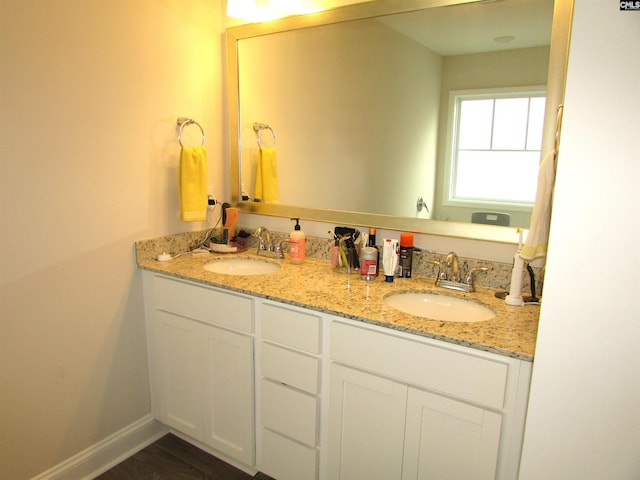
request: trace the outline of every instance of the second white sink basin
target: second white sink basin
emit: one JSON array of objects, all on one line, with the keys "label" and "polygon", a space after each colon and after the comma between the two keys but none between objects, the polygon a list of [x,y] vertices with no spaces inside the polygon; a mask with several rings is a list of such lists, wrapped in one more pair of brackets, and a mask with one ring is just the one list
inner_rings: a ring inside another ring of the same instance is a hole
[{"label": "second white sink basin", "polygon": [[280,264],[257,259],[243,258],[228,258],[230,259],[215,260],[207,263],[202,267],[206,270],[215,273],[231,275],[259,275],[271,273],[280,270]]},{"label": "second white sink basin", "polygon": [[446,295],[418,292],[408,292],[387,296],[384,300],[387,304],[396,309],[409,314],[434,320],[438,320],[452,322],[477,322],[489,320],[495,317],[495,313],[490,309],[473,301],[468,300],[461,298],[457,298]]}]

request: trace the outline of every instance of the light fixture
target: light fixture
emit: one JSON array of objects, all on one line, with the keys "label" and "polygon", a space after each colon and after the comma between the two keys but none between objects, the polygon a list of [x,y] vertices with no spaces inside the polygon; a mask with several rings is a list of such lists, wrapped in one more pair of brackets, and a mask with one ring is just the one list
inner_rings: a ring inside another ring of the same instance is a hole
[{"label": "light fixture", "polygon": [[248,13],[253,11],[256,7],[256,4],[254,0],[228,0],[227,5],[227,16],[233,18],[244,18]]},{"label": "light fixture", "polygon": [[322,9],[317,6],[317,2],[306,0],[228,0],[227,5],[227,17],[238,18],[254,22],[259,22],[272,20],[291,15],[312,13]]},{"label": "light fixture", "polygon": [[317,12],[323,9],[320,5],[322,2],[306,0],[269,0],[269,4],[272,9],[282,13],[282,16],[290,15],[305,14]]},{"label": "light fixture", "polygon": [[270,10],[267,0],[228,0],[227,7],[227,17],[237,18],[253,22],[259,22],[272,20],[279,17]]}]

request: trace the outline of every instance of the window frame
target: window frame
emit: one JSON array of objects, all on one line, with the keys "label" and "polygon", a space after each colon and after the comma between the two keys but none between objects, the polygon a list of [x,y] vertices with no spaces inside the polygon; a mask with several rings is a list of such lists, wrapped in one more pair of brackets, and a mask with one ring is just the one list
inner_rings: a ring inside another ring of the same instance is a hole
[{"label": "window frame", "polygon": [[446,149],[444,161],[444,183],[442,204],[446,207],[461,207],[479,209],[499,209],[508,211],[531,212],[535,201],[523,202],[480,199],[475,200],[470,198],[458,199],[453,197],[455,179],[453,173],[456,164],[458,113],[457,107],[459,98],[468,99],[490,99],[532,97],[547,97],[547,90],[545,85],[535,85],[531,86],[487,88],[480,89],[453,90],[449,92],[447,126],[447,134]]}]

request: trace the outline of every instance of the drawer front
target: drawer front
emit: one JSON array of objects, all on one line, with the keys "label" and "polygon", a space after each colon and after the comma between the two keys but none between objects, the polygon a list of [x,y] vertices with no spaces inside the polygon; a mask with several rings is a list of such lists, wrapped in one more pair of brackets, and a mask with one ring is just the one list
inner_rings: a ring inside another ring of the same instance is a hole
[{"label": "drawer front", "polygon": [[261,375],[265,377],[315,395],[319,393],[319,359],[283,348],[272,344],[263,342],[261,350]]},{"label": "drawer front", "polygon": [[181,281],[168,279],[160,276],[153,276],[153,301],[155,307],[221,326],[247,333],[253,333],[253,299],[193,284],[188,284]]},{"label": "drawer front", "polygon": [[331,324],[331,358],[335,361],[356,367],[426,389],[447,394],[476,403],[499,409],[504,408],[507,376],[509,367],[508,363],[472,355],[446,348],[427,344],[337,322]]},{"label": "drawer front", "polygon": [[321,317],[311,314],[304,313],[291,309],[269,304],[263,304],[261,309],[262,331],[262,337],[275,342],[311,353],[320,353],[320,343],[321,337],[320,333]]},{"label": "drawer front", "polygon": [[317,398],[292,389],[281,384],[277,384],[263,379],[261,383],[262,389],[261,407],[262,425],[286,436],[310,446],[317,446]]},{"label": "drawer front", "polygon": [[260,467],[260,471],[280,480],[315,480],[317,476],[318,453],[316,448],[312,447],[308,447],[293,441],[278,434],[262,428],[262,459]]}]

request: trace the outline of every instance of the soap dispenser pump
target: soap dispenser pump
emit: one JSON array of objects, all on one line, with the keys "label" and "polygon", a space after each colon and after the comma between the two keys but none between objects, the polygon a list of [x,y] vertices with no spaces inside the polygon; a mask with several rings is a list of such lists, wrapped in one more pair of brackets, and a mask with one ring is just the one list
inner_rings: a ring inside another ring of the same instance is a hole
[{"label": "soap dispenser pump", "polygon": [[305,233],[301,229],[298,218],[293,218],[290,220],[295,220],[296,224],[294,228],[290,234],[289,249],[290,261],[293,263],[302,263],[305,258],[305,239],[306,241]]}]

